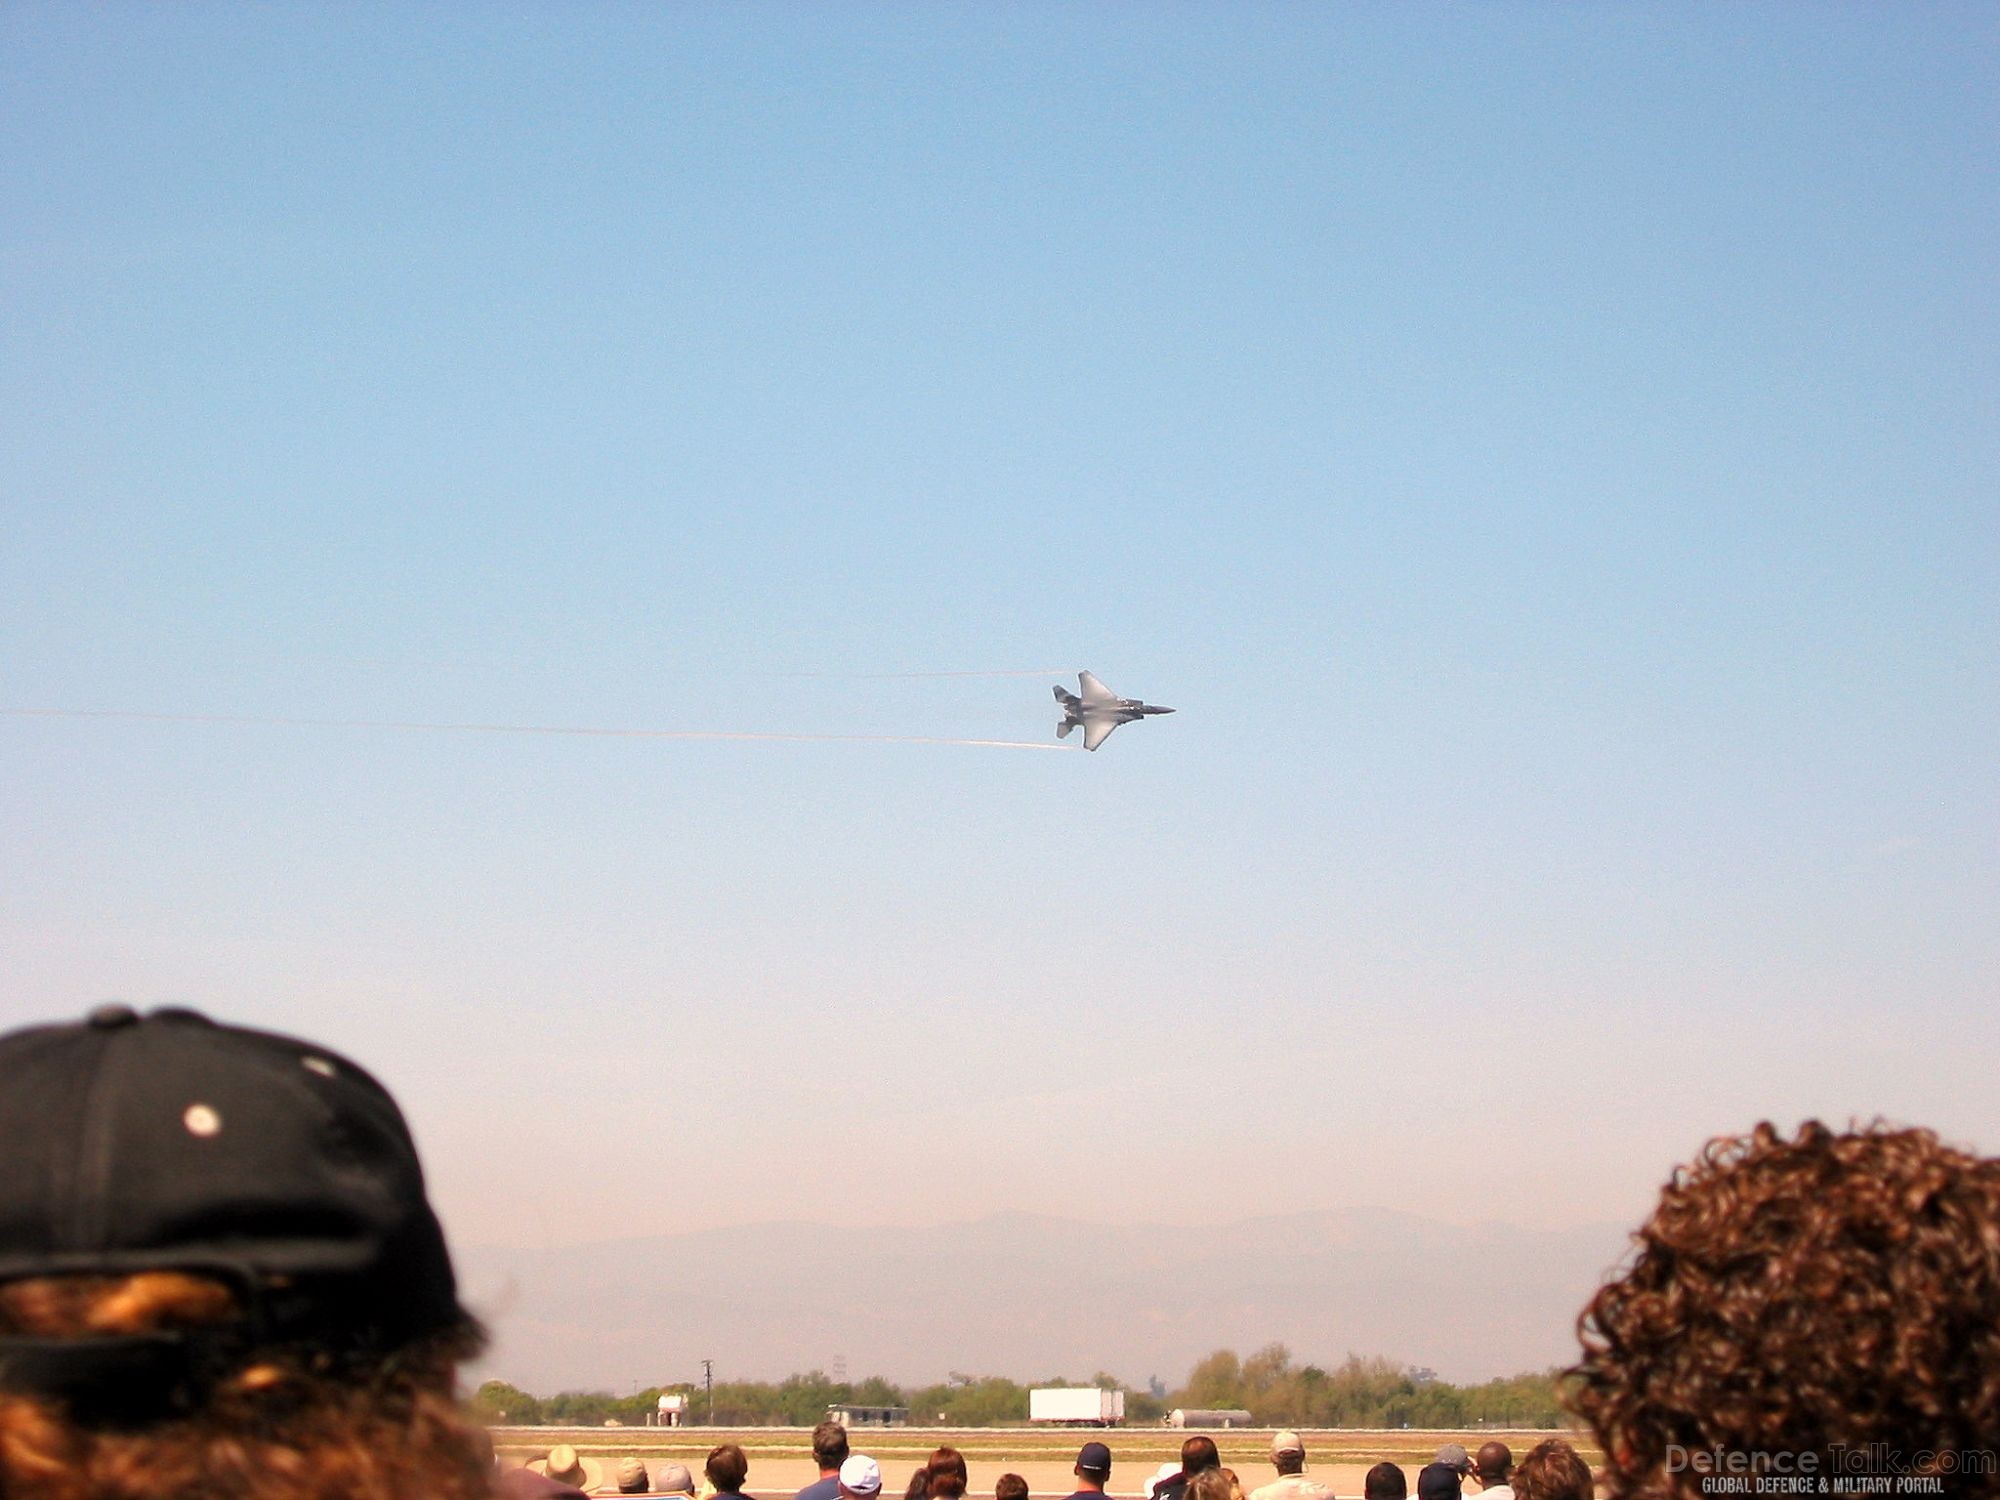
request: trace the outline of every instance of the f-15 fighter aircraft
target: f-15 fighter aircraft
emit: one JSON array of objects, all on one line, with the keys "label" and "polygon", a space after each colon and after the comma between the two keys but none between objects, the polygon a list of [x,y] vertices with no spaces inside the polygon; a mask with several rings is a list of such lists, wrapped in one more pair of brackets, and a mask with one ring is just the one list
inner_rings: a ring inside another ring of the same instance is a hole
[{"label": "f-15 fighter aircraft", "polygon": [[1079,673],[1081,697],[1070,693],[1060,686],[1053,687],[1054,695],[1063,708],[1064,717],[1057,727],[1057,738],[1063,738],[1080,725],[1084,731],[1084,749],[1094,751],[1121,724],[1148,716],[1172,713],[1173,709],[1118,697],[1088,670]]}]

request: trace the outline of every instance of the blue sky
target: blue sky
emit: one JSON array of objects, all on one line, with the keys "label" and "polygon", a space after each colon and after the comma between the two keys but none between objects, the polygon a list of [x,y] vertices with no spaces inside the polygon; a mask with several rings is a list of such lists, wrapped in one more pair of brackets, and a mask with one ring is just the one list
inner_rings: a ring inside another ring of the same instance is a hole
[{"label": "blue sky", "polygon": [[1996,654],[1996,18],[1986,7],[986,6],[16,6],[0,18],[0,708],[1048,739],[1054,678],[870,675],[1081,668],[1177,709],[1090,756],[948,746],[548,739],[0,718],[0,1008],[8,1021],[76,1011],[105,996],[186,1002],[341,1044],[390,1078],[416,1117],[455,1234],[509,1243],[829,1213],[828,1136],[896,1169],[839,1183],[844,1211],[919,1223],[1005,1208],[1171,1217],[1189,1159],[1235,1163],[1214,1191],[1246,1208],[1385,1202],[1450,1218],[1581,1224],[1638,1215],[1671,1162],[1756,1118],[1888,1113],[2000,1148],[1990,1003],[2000,984]]}]

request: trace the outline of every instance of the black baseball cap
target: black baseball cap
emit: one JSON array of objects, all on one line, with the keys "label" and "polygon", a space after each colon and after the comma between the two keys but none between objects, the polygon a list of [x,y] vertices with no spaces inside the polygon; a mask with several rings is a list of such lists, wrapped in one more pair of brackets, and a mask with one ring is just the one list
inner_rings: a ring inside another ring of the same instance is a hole
[{"label": "black baseball cap", "polygon": [[394,1349],[424,1334],[466,1322],[442,1231],[428,1203],[415,1146],[399,1109],[380,1083],[348,1059],[306,1041],[213,1022],[191,1009],[161,1009],[146,1016],[109,1004],[79,1023],[34,1027],[0,1035],[0,1282],[30,1277],[172,1270],[217,1276],[238,1290],[246,1316],[225,1331],[122,1338],[0,1339],[0,1386],[61,1393],[185,1363],[190,1344],[233,1339],[241,1346],[304,1343],[333,1352]]},{"label": "black baseball cap", "polygon": [[1079,1470],[1098,1476],[1108,1475],[1112,1465],[1112,1455],[1107,1445],[1098,1440],[1084,1443],[1079,1452],[1075,1467]]},{"label": "black baseball cap", "polygon": [[1456,1468],[1446,1463],[1432,1462],[1419,1472],[1417,1488],[1418,1500],[1459,1500],[1462,1494],[1461,1477]]}]

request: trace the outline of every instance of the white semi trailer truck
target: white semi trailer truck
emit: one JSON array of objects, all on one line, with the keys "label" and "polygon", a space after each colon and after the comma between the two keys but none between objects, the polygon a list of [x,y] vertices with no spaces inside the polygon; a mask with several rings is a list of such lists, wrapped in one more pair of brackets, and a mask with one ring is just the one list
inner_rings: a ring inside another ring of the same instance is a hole
[{"label": "white semi trailer truck", "polygon": [[1124,1392],[1120,1390],[1102,1390],[1094,1388],[1034,1388],[1029,1391],[1029,1421],[1074,1426],[1106,1427],[1121,1424],[1124,1418]]}]

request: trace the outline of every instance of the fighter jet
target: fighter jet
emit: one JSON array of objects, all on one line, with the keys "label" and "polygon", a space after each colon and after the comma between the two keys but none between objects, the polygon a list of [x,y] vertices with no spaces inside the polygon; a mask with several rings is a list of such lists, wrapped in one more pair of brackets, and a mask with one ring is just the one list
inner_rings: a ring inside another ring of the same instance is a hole
[{"label": "fighter jet", "polygon": [[1084,749],[1094,751],[1121,724],[1148,716],[1171,713],[1173,709],[1118,697],[1088,670],[1079,673],[1081,698],[1058,685],[1052,689],[1065,714],[1056,731],[1057,738],[1066,738],[1071,731],[1081,725],[1084,731]]}]

